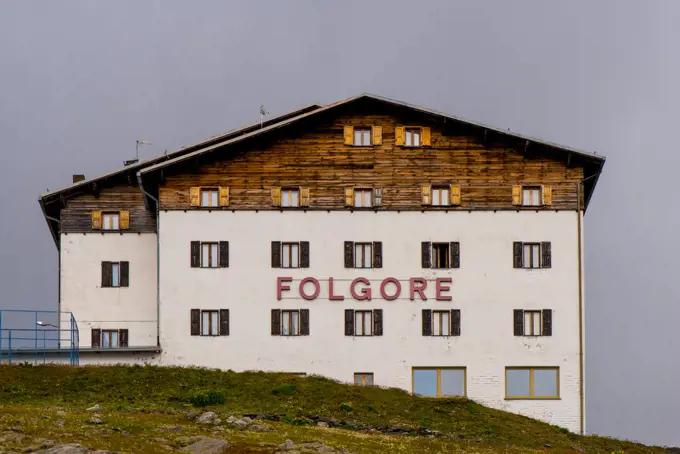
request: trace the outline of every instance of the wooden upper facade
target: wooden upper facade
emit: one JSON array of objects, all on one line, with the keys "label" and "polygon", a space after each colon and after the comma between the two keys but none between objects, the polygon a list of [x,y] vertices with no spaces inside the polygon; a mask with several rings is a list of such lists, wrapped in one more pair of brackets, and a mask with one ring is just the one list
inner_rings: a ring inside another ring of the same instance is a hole
[{"label": "wooden upper facade", "polygon": [[[378,97],[363,95],[330,106],[314,108],[258,128],[250,128],[232,136],[221,136],[225,140],[184,149],[173,158],[156,160],[125,168],[103,180],[89,180],[72,188],[48,194],[41,198],[41,204],[48,220],[60,220],[58,230],[64,233],[97,231],[97,213],[120,212],[130,221],[126,230],[139,233],[156,231],[156,200],[161,210],[204,209],[201,191],[214,191],[215,199],[208,209],[241,210],[278,210],[282,209],[333,210],[364,209],[355,197],[370,197],[369,208],[377,210],[574,210],[586,207],[604,163],[604,158],[513,134]],[[285,208],[285,201],[291,190],[296,191],[298,208]],[[539,199],[527,204],[525,188],[533,190]],[[583,198],[577,200],[580,187]]]}]

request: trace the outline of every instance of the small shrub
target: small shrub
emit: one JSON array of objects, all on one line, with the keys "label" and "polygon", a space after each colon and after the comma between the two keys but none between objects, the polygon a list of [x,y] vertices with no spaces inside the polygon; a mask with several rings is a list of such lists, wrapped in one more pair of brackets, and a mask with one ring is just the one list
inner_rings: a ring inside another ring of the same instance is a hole
[{"label": "small shrub", "polygon": [[348,412],[352,412],[353,410],[353,408],[351,402],[342,402],[340,405],[340,409],[343,411]]},{"label": "small shrub", "polygon": [[289,396],[294,394],[297,390],[297,389],[296,385],[283,385],[272,390],[272,394],[279,396]]},{"label": "small shrub", "polygon": [[314,425],[314,421],[310,419],[303,416],[300,416],[292,418],[291,417],[286,415],[282,420],[285,424],[287,424],[297,426],[303,426]]},{"label": "small shrub", "polygon": [[223,392],[217,391],[201,391],[193,394],[187,399],[193,405],[198,407],[202,407],[210,405],[218,405],[223,404],[227,401]]}]

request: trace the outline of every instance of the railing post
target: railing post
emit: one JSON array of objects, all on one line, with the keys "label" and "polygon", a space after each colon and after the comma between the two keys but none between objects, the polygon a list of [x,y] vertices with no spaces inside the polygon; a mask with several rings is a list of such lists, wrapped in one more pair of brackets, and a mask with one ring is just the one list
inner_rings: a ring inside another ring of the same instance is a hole
[{"label": "railing post", "polygon": [[44,334],[43,339],[43,365],[47,364],[46,363],[46,331],[43,331]]},{"label": "railing post", "polygon": [[9,337],[8,341],[9,345],[8,356],[8,363],[11,364],[12,362],[12,332],[13,331],[9,330]]}]

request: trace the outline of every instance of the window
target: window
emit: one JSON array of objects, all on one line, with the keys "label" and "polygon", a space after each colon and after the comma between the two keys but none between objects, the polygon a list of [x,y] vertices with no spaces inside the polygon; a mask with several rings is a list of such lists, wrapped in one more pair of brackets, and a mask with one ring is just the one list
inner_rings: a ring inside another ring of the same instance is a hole
[{"label": "window", "polygon": [[516,309],[514,312],[514,336],[552,336],[552,309],[534,310],[528,310]]},{"label": "window", "polygon": [[299,268],[299,243],[282,243],[282,268]]},{"label": "window", "polygon": [[355,324],[354,322],[355,329],[354,336],[371,336],[373,333],[373,315],[372,311],[355,311]]},{"label": "window", "polygon": [[355,385],[366,386],[373,386],[374,384],[374,374],[372,373],[355,373],[354,376],[354,383]]},{"label": "window", "polygon": [[451,311],[433,311],[432,316],[432,336],[449,336],[451,333],[451,319],[450,321]]},{"label": "window", "polygon": [[371,139],[372,133],[371,128],[354,128],[354,140],[353,144],[356,146],[368,146],[372,145],[372,137]]},{"label": "window", "polygon": [[206,268],[214,268],[218,267],[218,243],[209,243],[201,243],[201,267]]},{"label": "window", "polygon": [[432,203],[430,203],[434,206],[445,206],[450,205],[450,189],[448,185],[444,186],[432,186]]},{"label": "window", "polygon": [[355,259],[354,268],[373,268],[373,262],[372,243],[354,243],[354,261]]},{"label": "window", "polygon": [[542,206],[541,192],[541,188],[537,186],[538,187],[534,187],[522,186],[522,206]]},{"label": "window", "polygon": [[449,243],[432,243],[432,268],[449,268],[450,248]]},{"label": "window", "polygon": [[120,230],[120,213],[102,213],[102,230]]},{"label": "window", "polygon": [[416,395],[428,397],[466,396],[466,368],[426,368],[412,367],[413,393]]},{"label": "window", "polygon": [[421,145],[421,128],[405,128],[405,146],[410,146],[417,147]]},{"label": "window", "polygon": [[281,207],[300,207],[300,199],[299,188],[281,188]]},{"label": "window", "polygon": [[206,310],[201,312],[202,319],[201,322],[201,335],[206,336],[217,336],[219,332],[218,311],[214,310]]},{"label": "window", "polygon": [[359,188],[354,190],[354,207],[372,207],[373,189],[365,189]]},{"label": "window", "polygon": [[201,195],[201,200],[200,207],[215,207],[219,206],[219,189],[201,189],[200,193]]},{"label": "window", "polygon": [[506,367],[506,399],[555,399],[559,398],[559,368],[553,367]]},{"label": "window", "polygon": [[382,309],[360,311],[356,311],[351,309],[345,309],[345,336],[383,336],[383,313]]},{"label": "window", "polygon": [[118,335],[119,334],[117,330],[102,330],[102,344],[103,348],[119,348]]},{"label": "window", "polygon": [[129,262],[124,261],[122,262],[101,262],[101,270],[102,276],[101,287],[105,287],[109,288],[114,287],[129,287]]},{"label": "window", "polygon": [[299,329],[299,311],[293,311],[283,310],[281,314],[281,324],[282,328],[281,331],[282,335],[287,336],[296,336],[300,334]]},{"label": "window", "polygon": [[551,268],[551,242],[531,243],[513,242],[514,268],[534,269],[541,268]]}]

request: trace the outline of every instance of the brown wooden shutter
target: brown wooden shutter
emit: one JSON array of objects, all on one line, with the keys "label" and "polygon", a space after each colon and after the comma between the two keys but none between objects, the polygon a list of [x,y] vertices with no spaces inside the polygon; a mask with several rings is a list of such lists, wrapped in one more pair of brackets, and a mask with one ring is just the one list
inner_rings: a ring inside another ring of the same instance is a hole
[{"label": "brown wooden shutter", "polygon": [[281,309],[271,309],[271,334],[277,336],[281,335]]},{"label": "brown wooden shutter", "polygon": [[382,143],[382,127],[380,126],[372,126],[372,145],[381,145]]},{"label": "brown wooden shutter", "polygon": [[404,128],[405,127],[401,126],[399,127],[395,127],[395,145],[398,146],[403,146],[404,144]]},{"label": "brown wooden shutter", "polygon": [[552,310],[548,309],[544,309],[542,312],[542,336],[552,336]]},{"label": "brown wooden shutter", "polygon": [[542,204],[546,206],[547,206],[551,205],[552,201],[552,187],[549,185],[543,185],[541,190],[542,196]]},{"label": "brown wooden shutter", "polygon": [[345,188],[345,206],[351,207],[354,206],[354,188]]},{"label": "brown wooden shutter", "polygon": [[112,262],[105,261],[101,263],[102,274],[102,278],[101,287],[112,287]]},{"label": "brown wooden shutter", "polygon": [[219,241],[219,267],[223,267],[225,268],[229,266],[229,241]]},{"label": "brown wooden shutter", "polygon": [[101,345],[101,329],[94,329],[94,327],[91,331],[91,347],[96,348],[100,347]]},{"label": "brown wooden shutter", "polygon": [[119,332],[119,347],[128,347],[129,342],[128,340],[129,336],[128,329],[120,329]]},{"label": "brown wooden shutter", "polygon": [[301,187],[300,190],[300,206],[303,207],[308,207],[310,203],[310,189],[307,187]]},{"label": "brown wooden shutter", "polygon": [[354,334],[354,310],[349,309],[345,309],[345,335],[348,336],[353,336]]},{"label": "brown wooden shutter", "polygon": [[201,265],[200,257],[201,249],[201,245],[200,241],[191,241],[190,246],[190,261],[191,267],[200,267]]},{"label": "brown wooden shutter", "polygon": [[514,316],[514,336],[524,336],[524,310],[513,310]]},{"label": "brown wooden shutter", "polygon": [[199,207],[201,204],[200,195],[200,187],[191,187],[190,190],[190,205],[193,207]]},{"label": "brown wooden shutter", "polygon": [[281,188],[279,187],[272,187],[271,190],[271,197],[272,205],[275,206],[281,206]]},{"label": "brown wooden shutter", "polygon": [[271,264],[272,268],[281,268],[281,241],[271,241]]},{"label": "brown wooden shutter", "polygon": [[219,190],[219,203],[221,207],[224,207],[229,206],[230,202],[230,196],[229,187],[220,187]]},{"label": "brown wooden shutter", "polygon": [[127,261],[121,261],[120,264],[119,268],[120,276],[120,281],[119,283],[120,287],[129,287],[129,262]]},{"label": "brown wooden shutter", "polygon": [[93,230],[97,230],[102,229],[102,215],[101,211],[93,211],[92,214],[92,228]]},{"label": "brown wooden shutter", "polygon": [[373,336],[383,336],[383,309],[374,309],[373,312]]},{"label": "brown wooden shutter", "polygon": [[422,311],[422,336],[432,336],[432,310],[424,309]]},{"label": "brown wooden shutter", "polygon": [[300,315],[300,335],[310,335],[310,313],[309,309],[300,309],[299,313]]},{"label": "brown wooden shutter", "polygon": [[451,336],[461,336],[461,313],[460,309],[452,309],[451,312],[451,321],[452,319],[451,328]]},{"label": "brown wooden shutter", "polygon": [[373,268],[382,268],[382,242],[373,242]]},{"label": "brown wooden shutter", "polygon": [[421,201],[422,205],[431,205],[431,186],[429,185],[422,185],[421,188]]},{"label": "brown wooden shutter", "polygon": [[451,197],[451,205],[456,206],[462,205],[461,204],[461,186],[459,185],[450,185]]},{"label": "brown wooden shutter", "polygon": [[422,127],[421,130],[421,142],[422,146],[431,146],[431,128],[429,127]]},{"label": "brown wooden shutter", "polygon": [[307,241],[300,241],[300,260],[299,262],[300,268],[309,268],[310,264],[310,243]]},{"label": "brown wooden shutter", "polygon": [[344,264],[345,268],[354,268],[354,243],[350,241],[344,241]]},{"label": "brown wooden shutter", "polygon": [[344,144],[347,145],[353,145],[354,143],[354,130],[353,126],[344,126],[344,132],[343,130],[344,136]]},{"label": "brown wooden shutter", "polygon": [[229,309],[219,309],[219,321],[220,325],[219,330],[219,336],[229,336]]},{"label": "brown wooden shutter", "polygon": [[378,207],[382,206],[382,197],[383,189],[381,188],[374,188],[373,193],[373,205],[374,207]]},{"label": "brown wooden shutter", "polygon": [[542,255],[541,266],[543,268],[551,268],[551,242],[542,242],[541,245],[541,251]]},{"label": "brown wooden shutter", "polygon": [[522,199],[521,194],[522,186],[520,185],[513,185],[512,188],[512,204],[515,205],[521,205],[522,203]]},{"label": "brown wooden shutter", "polygon": [[521,242],[513,242],[513,267],[516,268],[522,268],[523,262],[523,243]]},{"label": "brown wooden shutter", "polygon": [[119,212],[119,228],[122,230],[126,230],[130,228],[130,212],[126,210],[123,210]]},{"label": "brown wooden shutter", "polygon": [[201,317],[199,309],[190,309],[190,332],[192,336],[196,336],[200,335],[200,319]]},{"label": "brown wooden shutter", "polygon": [[431,259],[430,254],[431,246],[431,242],[422,242],[421,245],[421,258],[422,268],[431,268]]},{"label": "brown wooden shutter", "polygon": [[450,262],[451,264],[451,268],[460,268],[460,243],[458,242],[451,242],[450,245],[450,250],[451,258]]}]

